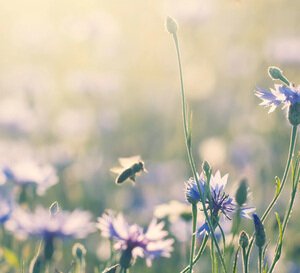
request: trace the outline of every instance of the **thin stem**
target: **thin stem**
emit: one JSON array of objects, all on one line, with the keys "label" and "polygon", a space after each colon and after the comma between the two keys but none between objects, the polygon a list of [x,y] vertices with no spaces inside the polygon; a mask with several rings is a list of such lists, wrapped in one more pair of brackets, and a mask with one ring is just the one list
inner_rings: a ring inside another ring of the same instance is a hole
[{"label": "thin stem", "polygon": [[[197,254],[196,255],[193,261],[193,265],[198,261],[202,254],[205,248],[209,237],[207,236],[209,235],[205,235],[205,237],[204,237],[200,247]],[[182,271],[179,272],[181,273],[185,273],[190,270],[190,266],[185,267]]]},{"label": "thin stem", "polygon": [[[265,211],[262,217],[261,218],[262,223],[265,221],[268,215],[276,203],[284,187],[287,178],[291,163],[292,158],[294,153],[297,135],[297,126],[293,126],[291,132],[290,143],[288,157],[284,173],[282,178],[280,187],[278,193],[276,193],[271,202]],[[249,262],[249,257],[254,241],[254,236],[253,234],[249,242],[249,247],[247,253],[247,259]]]},{"label": "thin stem", "polygon": [[180,78],[181,90],[182,109],[183,125],[184,131],[185,141],[188,157],[189,162],[192,169],[193,175],[196,180],[198,180],[197,178],[197,174],[195,165],[191,151],[188,139],[189,135],[188,128],[187,119],[186,115],[187,115],[186,107],[185,94],[184,88],[183,75],[181,61],[179,46],[178,39],[176,34],[173,34],[173,38],[175,43],[177,56],[179,69]]},{"label": "thin stem", "polygon": [[288,174],[291,162],[294,152],[296,140],[297,132],[297,126],[293,126],[292,129],[291,133],[291,137],[289,151],[288,158],[286,166],[281,183],[278,194],[276,194],[261,218],[262,223],[266,218],[276,202],[279,197],[279,196],[282,191],[284,186],[287,179]]},{"label": "thin stem", "polygon": [[258,264],[259,273],[262,273],[262,247],[259,247],[259,251]]},{"label": "thin stem", "polygon": [[[211,236],[215,245],[223,267],[225,273],[227,273],[227,271],[223,256],[214,233],[214,229],[207,211],[207,209],[205,205],[205,201],[199,184],[198,177],[194,161],[191,150],[191,141],[188,129],[186,113],[186,107],[184,87],[181,61],[179,48],[178,41],[176,33],[173,33],[173,37],[176,48],[178,62],[179,68],[181,88],[182,108],[183,122],[185,141],[186,146],[187,150],[188,158],[192,171],[195,181],[196,181],[198,190],[200,194],[202,206],[203,206],[203,211],[205,215],[206,220],[208,224]],[[190,273],[191,272],[193,265],[190,269]],[[194,241],[195,239],[192,238]]]},{"label": "thin stem", "polygon": [[217,271],[217,259],[215,254],[214,245],[213,241],[211,239],[211,249],[210,254],[211,252],[212,269],[212,273],[216,273]]},{"label": "thin stem", "polygon": [[[292,188],[290,200],[288,208],[283,221],[282,230],[282,236],[281,241],[283,242],[284,235],[287,227],[287,225],[292,213],[292,209],[294,204],[295,198],[297,192],[298,186],[298,182],[300,177],[299,164],[299,160],[295,168],[296,172],[296,177],[293,178],[293,188]],[[272,263],[268,272],[271,273],[272,273],[280,257],[281,253],[281,249],[276,249],[276,251],[274,259]]]},{"label": "thin stem", "polygon": [[244,273],[248,273],[248,265],[246,255],[246,248],[243,247],[242,249],[242,253],[243,267],[243,271]]},{"label": "thin stem", "polygon": [[191,244],[190,257],[190,261],[189,266],[190,264],[190,268],[189,272],[192,273],[193,262],[194,256],[195,244],[196,234],[197,216],[197,206],[198,205],[194,204],[192,206],[192,222],[193,220],[192,227],[192,239]]}]

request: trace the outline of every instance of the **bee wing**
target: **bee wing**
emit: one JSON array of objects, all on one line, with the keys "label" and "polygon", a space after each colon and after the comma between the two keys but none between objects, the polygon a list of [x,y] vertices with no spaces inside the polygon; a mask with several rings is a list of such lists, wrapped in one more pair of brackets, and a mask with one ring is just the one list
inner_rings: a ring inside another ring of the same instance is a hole
[{"label": "bee wing", "polygon": [[120,167],[112,167],[114,168],[110,168],[110,170],[112,173],[119,174],[123,172],[124,170],[124,168]]},{"label": "bee wing", "polygon": [[124,167],[125,168],[129,167],[129,166],[133,165],[133,164],[138,162],[141,161],[141,157],[138,155],[136,155],[136,156],[120,158],[118,159],[120,163],[120,165]]}]

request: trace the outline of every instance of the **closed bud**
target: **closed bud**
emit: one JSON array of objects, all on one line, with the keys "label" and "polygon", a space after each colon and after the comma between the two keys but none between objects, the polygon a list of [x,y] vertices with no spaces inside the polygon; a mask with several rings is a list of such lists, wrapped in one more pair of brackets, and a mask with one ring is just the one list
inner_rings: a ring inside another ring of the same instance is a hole
[{"label": "closed bud", "polygon": [[256,247],[262,248],[264,245],[266,241],[266,236],[264,227],[260,219],[257,214],[254,213],[253,216],[255,231],[255,237],[256,235],[255,244],[258,246]]},{"label": "closed bud", "polygon": [[202,165],[202,169],[207,176],[208,172],[209,174],[211,170],[211,168],[208,162],[206,161],[204,161]]},{"label": "closed bud", "polygon": [[78,259],[81,260],[85,257],[86,253],[86,249],[83,245],[79,243],[75,243],[72,248],[72,253],[73,257]]},{"label": "closed bud", "polygon": [[273,66],[272,66],[268,68],[268,71],[269,75],[272,79],[279,80],[282,76],[282,70],[277,67]]},{"label": "closed bud", "polygon": [[168,16],[166,20],[166,27],[169,33],[172,34],[176,34],[178,26],[177,25],[176,21],[172,18]]},{"label": "closed bud", "polygon": [[290,105],[288,109],[288,119],[291,125],[296,126],[300,124],[300,103],[298,102],[295,103]]},{"label": "closed bud", "polygon": [[244,250],[249,244],[249,239],[248,234],[244,231],[243,230],[240,234],[239,239],[239,244]]},{"label": "closed bud", "polygon": [[181,219],[186,222],[190,222],[192,219],[192,213],[189,211],[185,211],[181,213],[180,216]]},{"label": "closed bud", "polygon": [[236,203],[240,206],[241,206],[246,203],[247,200],[248,190],[247,180],[245,179],[243,179],[240,183],[240,184],[236,192],[235,199],[236,199]]},{"label": "closed bud", "polygon": [[274,80],[279,80],[283,82],[287,85],[289,85],[290,84],[286,77],[283,74],[282,70],[277,67],[273,66],[272,66],[268,68],[268,73],[270,77]]},{"label": "closed bud", "polygon": [[59,205],[57,201],[54,202],[50,205],[49,210],[51,216],[55,216],[58,212],[59,213],[60,210]]}]

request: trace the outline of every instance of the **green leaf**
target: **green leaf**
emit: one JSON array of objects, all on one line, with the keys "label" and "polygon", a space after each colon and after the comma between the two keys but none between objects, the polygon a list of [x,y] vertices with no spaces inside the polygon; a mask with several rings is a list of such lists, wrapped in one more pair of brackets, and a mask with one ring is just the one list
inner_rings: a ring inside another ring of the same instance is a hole
[{"label": "green leaf", "polygon": [[278,260],[281,255],[282,244],[283,238],[283,233],[282,224],[278,213],[276,211],[275,214],[279,230],[279,233],[277,245],[275,255],[275,259],[277,259]]},{"label": "green leaf", "polygon": [[7,248],[3,248],[2,251],[3,249],[3,255],[7,263],[11,266],[17,269],[19,268],[19,261],[17,255],[11,250]]}]

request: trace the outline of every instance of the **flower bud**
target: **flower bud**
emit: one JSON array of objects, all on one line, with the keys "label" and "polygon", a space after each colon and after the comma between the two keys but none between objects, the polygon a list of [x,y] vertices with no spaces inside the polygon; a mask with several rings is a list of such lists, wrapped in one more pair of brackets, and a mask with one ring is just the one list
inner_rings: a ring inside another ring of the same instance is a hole
[{"label": "flower bud", "polygon": [[206,175],[210,173],[211,172],[211,168],[208,162],[206,161],[204,161],[202,165],[202,169],[203,171]]},{"label": "flower bud", "polygon": [[168,16],[166,20],[166,27],[169,33],[172,34],[176,34],[178,26],[177,25],[176,21],[172,18]]},{"label": "flower bud", "polygon": [[75,243],[72,248],[72,253],[73,257],[78,259],[81,260],[85,257],[86,253],[86,249],[83,245],[79,243]]},{"label": "flower bud", "polygon": [[242,246],[240,247],[244,249],[245,248],[249,245],[249,239],[248,234],[244,231],[242,231],[239,236],[239,245]]},{"label": "flower bud", "polygon": [[60,210],[59,205],[57,201],[54,202],[50,205],[49,210],[51,216],[55,216],[58,212],[59,213]]},{"label": "flower bud", "polygon": [[241,180],[240,184],[236,192],[235,198],[237,203],[240,207],[244,204],[245,204],[247,200],[248,190],[247,180],[246,179],[242,179],[244,180]]},{"label": "flower bud", "polygon": [[262,248],[264,245],[266,241],[266,236],[264,227],[260,219],[257,214],[254,213],[253,216],[255,231],[256,238],[255,240],[255,244],[258,246],[256,247]]},{"label": "flower bud", "polygon": [[296,126],[300,124],[300,103],[298,102],[295,103],[290,105],[288,109],[288,119],[291,125]]},{"label": "flower bud", "polygon": [[273,66],[272,66],[268,68],[268,72],[270,77],[274,80],[279,80],[283,82],[288,85],[290,84],[286,77],[283,74],[282,70],[277,67]]},{"label": "flower bud", "polygon": [[181,213],[180,212],[180,217],[183,221],[188,222],[190,222],[192,219],[192,213],[189,211],[185,211]]}]

